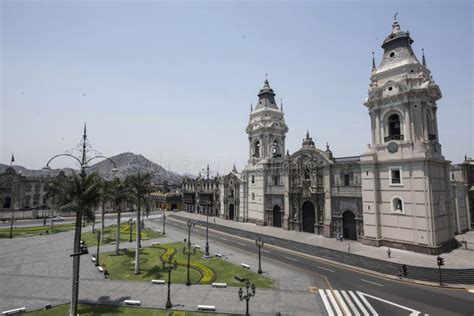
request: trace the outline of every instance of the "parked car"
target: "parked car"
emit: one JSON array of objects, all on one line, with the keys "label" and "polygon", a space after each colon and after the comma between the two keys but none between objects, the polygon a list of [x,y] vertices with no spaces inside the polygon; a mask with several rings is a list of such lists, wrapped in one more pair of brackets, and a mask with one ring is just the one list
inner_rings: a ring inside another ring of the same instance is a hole
[{"label": "parked car", "polygon": [[53,216],[53,221],[62,221],[65,219],[61,216],[55,216],[54,218]]}]

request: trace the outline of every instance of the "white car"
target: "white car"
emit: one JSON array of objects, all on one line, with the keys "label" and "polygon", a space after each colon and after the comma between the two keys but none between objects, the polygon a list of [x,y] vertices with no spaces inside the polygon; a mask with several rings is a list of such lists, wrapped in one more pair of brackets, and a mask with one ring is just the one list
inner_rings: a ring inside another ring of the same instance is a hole
[{"label": "white car", "polygon": [[54,218],[53,216],[53,221],[62,221],[65,219],[61,216],[55,216]]}]

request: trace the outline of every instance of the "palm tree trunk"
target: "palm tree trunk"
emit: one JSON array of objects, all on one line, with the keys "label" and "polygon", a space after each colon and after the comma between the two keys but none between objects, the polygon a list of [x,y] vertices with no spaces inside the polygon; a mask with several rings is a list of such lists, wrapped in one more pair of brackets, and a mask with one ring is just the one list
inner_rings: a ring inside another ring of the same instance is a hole
[{"label": "palm tree trunk", "polygon": [[104,241],[104,236],[105,220],[105,202],[103,202],[102,205],[101,222],[101,243],[105,242]]},{"label": "palm tree trunk", "polygon": [[139,259],[140,244],[141,224],[141,215],[140,204],[140,200],[138,200],[137,214],[136,229],[136,244],[135,263],[135,269],[134,273],[139,275],[140,271]]},{"label": "palm tree trunk", "polygon": [[121,214],[121,204],[118,205],[117,216],[117,221],[116,238],[116,244],[115,255],[119,255],[120,236],[120,232]]},{"label": "palm tree trunk", "polygon": [[92,233],[95,233],[95,225],[96,221],[95,212],[96,210],[94,206],[94,211],[92,219]]}]

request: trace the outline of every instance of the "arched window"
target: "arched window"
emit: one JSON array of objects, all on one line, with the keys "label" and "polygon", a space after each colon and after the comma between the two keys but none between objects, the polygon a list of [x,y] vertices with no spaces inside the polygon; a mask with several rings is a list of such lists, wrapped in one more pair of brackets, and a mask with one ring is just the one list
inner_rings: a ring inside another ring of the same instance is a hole
[{"label": "arched window", "polygon": [[428,132],[428,136],[429,140],[436,140],[436,135],[434,129],[434,124],[431,114],[427,108],[426,115],[426,119]]},{"label": "arched window", "polygon": [[257,140],[254,144],[254,156],[255,158],[259,158],[260,156],[260,142],[258,141]]},{"label": "arched window", "polygon": [[279,145],[277,140],[273,141],[272,148],[271,147],[273,157],[281,157]]},{"label": "arched window", "polygon": [[392,114],[388,119],[388,130],[389,136],[399,136],[401,135],[401,131],[400,118],[398,114]]},{"label": "arched window", "polygon": [[402,199],[403,198],[397,197],[393,197],[392,199],[391,208],[393,213],[404,213],[405,211],[404,207],[404,203]]},{"label": "arched window", "polygon": [[229,197],[234,197],[234,191],[235,190],[231,189],[229,191]]},{"label": "arched window", "polygon": [[252,192],[251,196],[252,200],[255,200],[255,193]]},{"label": "arched window", "polygon": [[251,177],[251,183],[254,184],[255,182],[255,177],[253,174]]}]

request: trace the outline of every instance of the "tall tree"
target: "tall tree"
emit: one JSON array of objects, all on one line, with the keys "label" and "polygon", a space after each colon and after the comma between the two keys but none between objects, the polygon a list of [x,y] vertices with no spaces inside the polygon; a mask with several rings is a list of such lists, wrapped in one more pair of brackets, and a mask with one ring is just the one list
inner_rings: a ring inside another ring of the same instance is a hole
[{"label": "tall tree", "polygon": [[50,199],[51,205],[50,204],[51,210],[51,215],[50,213],[51,221],[51,232],[53,232],[54,226],[54,220],[53,222],[54,214],[54,208],[59,209],[62,196],[62,195],[66,194],[64,192],[66,186],[65,179],[64,177],[57,177],[48,182],[46,188],[46,196],[49,201]]},{"label": "tall tree", "polygon": [[[101,194],[100,194],[101,216],[101,242],[105,241],[104,240],[105,218],[105,211],[107,202],[112,200],[112,194],[113,194],[112,190],[111,181],[107,181],[106,179],[102,179],[100,183]],[[94,219],[95,221],[95,217],[94,215]]]},{"label": "tall tree", "polygon": [[125,180],[121,180],[120,178],[114,178],[111,183],[111,199],[113,202],[113,204],[117,211],[117,215],[116,244],[115,255],[119,255],[120,238],[120,234],[121,214],[123,204],[131,200],[131,194],[130,189]]},{"label": "tall tree", "polygon": [[127,182],[130,188],[132,200],[137,208],[136,223],[136,243],[135,266],[135,274],[140,274],[139,253],[141,242],[141,205],[146,203],[146,197],[151,191],[151,187],[152,173],[146,173],[144,174],[138,174],[127,177]]}]

